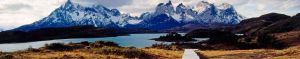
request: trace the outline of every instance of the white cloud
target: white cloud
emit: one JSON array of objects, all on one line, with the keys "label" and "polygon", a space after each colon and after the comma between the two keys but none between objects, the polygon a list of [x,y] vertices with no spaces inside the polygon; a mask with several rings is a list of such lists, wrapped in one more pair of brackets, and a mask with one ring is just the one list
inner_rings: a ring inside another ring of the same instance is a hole
[{"label": "white cloud", "polygon": [[[238,12],[239,13],[249,18],[252,17],[257,17],[263,14],[265,14],[273,12],[286,14],[291,16],[296,14],[300,12],[300,3],[299,5],[300,1],[300,0],[221,0],[223,1],[219,1],[217,2],[228,3],[234,5],[234,6]],[[214,0],[213,2],[215,2]]]},{"label": "white cloud", "polygon": [[[216,4],[227,3],[231,4],[236,8],[237,12],[249,18],[253,17],[257,17],[263,14],[265,14],[273,12],[281,13],[286,14],[291,16],[296,14],[300,12],[300,0],[172,0],[174,7],[180,3],[184,3],[186,5],[192,6],[196,4],[200,1],[208,1],[208,2]],[[152,11],[154,11],[155,6],[160,3],[165,3],[170,0],[133,0],[133,3],[128,5],[123,6],[118,8],[120,11],[126,13],[130,13],[131,15],[138,16],[143,12]]]},{"label": "white cloud", "polygon": [[39,20],[44,17],[45,17],[51,13],[51,11],[52,11],[57,8],[66,1],[60,0],[0,0],[0,27],[4,27],[4,29],[11,29],[25,24],[29,24],[35,21]]},{"label": "white cloud", "polygon": [[129,4],[132,4],[133,0],[72,0],[72,2],[79,3],[83,5],[89,6],[90,5],[98,5],[99,4],[107,7],[116,8]]}]

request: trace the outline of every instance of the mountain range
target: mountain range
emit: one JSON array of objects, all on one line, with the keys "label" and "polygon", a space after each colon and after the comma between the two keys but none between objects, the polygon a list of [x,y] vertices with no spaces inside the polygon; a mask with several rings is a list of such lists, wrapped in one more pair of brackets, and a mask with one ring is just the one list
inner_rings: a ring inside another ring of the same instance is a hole
[{"label": "mountain range", "polygon": [[13,30],[22,31],[30,31],[38,29],[46,28],[69,27],[74,26],[78,26],[93,25],[94,27],[105,28],[142,28],[154,30],[163,31],[169,30],[174,31],[189,30],[193,28],[217,28],[225,26],[234,26],[240,22],[244,17],[243,17],[237,13],[232,5],[226,3],[220,4],[222,5],[217,5],[206,2],[203,1],[198,3],[195,7],[190,7],[186,6],[182,3],[175,7],[173,5],[171,1],[167,3],[161,3],[157,5],[154,12],[146,12],[141,15],[142,16],[136,17],[131,16],[128,14],[121,14],[119,10],[115,9],[109,9],[104,6],[100,5],[86,6],[80,5],[79,3],[75,3],[70,0],[67,1],[67,2],[55,10],[48,16],[34,23],[22,26],[15,29]]}]

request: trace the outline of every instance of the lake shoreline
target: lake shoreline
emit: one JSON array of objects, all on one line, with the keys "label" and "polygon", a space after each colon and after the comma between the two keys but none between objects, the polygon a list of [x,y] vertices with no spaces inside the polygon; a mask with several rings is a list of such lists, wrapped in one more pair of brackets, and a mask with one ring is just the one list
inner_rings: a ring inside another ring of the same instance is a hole
[{"label": "lake shoreline", "polygon": [[[0,44],[0,47],[6,47],[4,50],[4,48],[2,49],[0,48],[0,51],[10,50],[10,52],[15,51],[26,49],[30,47],[37,48],[44,46],[45,44],[56,43],[58,42],[63,43],[71,43],[69,42],[75,43],[84,41],[93,42],[97,41],[98,40],[111,41],[115,42],[124,47],[134,46],[135,47],[139,48],[143,48],[151,46],[153,44],[159,43],[170,44],[169,42],[162,42],[151,40],[148,39],[156,38],[160,36],[166,35],[168,33],[150,33],[152,34],[146,33],[142,33],[144,34],[131,34],[118,36],[112,37],[108,37],[92,38],[78,38],[62,39],[49,40],[37,41],[32,42],[18,43],[6,43]],[[186,33],[179,33],[183,35]],[[17,47],[19,48],[14,48]]]}]

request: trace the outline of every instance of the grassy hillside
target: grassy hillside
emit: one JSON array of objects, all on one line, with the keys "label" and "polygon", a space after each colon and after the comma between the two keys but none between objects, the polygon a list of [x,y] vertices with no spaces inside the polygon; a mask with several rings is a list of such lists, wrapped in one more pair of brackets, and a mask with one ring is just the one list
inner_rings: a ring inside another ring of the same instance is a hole
[{"label": "grassy hillside", "polygon": [[198,53],[203,55],[207,58],[212,59],[233,59],[237,58],[248,59],[299,59],[300,57],[300,46],[292,46],[294,47],[290,47],[286,49],[281,50],[267,49],[258,49],[242,50],[209,50],[201,51],[197,51]]}]

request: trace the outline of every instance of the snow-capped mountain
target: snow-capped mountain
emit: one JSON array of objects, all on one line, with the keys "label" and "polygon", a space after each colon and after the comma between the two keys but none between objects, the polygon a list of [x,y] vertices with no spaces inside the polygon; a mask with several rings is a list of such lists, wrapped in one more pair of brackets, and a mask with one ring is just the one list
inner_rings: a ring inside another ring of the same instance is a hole
[{"label": "snow-capped mountain", "polygon": [[131,17],[130,15],[126,14],[122,14],[116,9],[109,9],[101,5],[85,6],[83,6],[70,0],[68,0],[65,4],[61,6],[52,12],[49,16],[42,19],[41,20],[28,25],[22,26],[16,29],[16,30],[27,31],[43,28],[58,27],[64,27],[77,26],[88,25],[92,25],[96,27],[111,28],[117,28],[122,27],[128,24],[135,24],[139,22],[138,18],[136,17]]},{"label": "snow-capped mountain", "polygon": [[182,3],[174,7],[171,1],[167,3],[162,3],[158,4],[155,10],[156,11],[143,13],[140,17],[133,17],[128,14],[121,14],[119,10],[115,9],[109,9],[101,5],[84,6],[69,0],[67,2],[55,10],[48,16],[42,19],[41,20],[28,25],[24,25],[14,30],[27,31],[44,28],[63,27],[79,26],[88,25],[93,25],[94,27],[107,28],[143,28],[155,30],[161,30],[180,29],[199,28],[197,27],[205,28],[227,26],[235,25],[239,23],[243,17],[237,13],[232,5],[228,4],[225,3],[220,5],[216,5],[206,2],[200,2],[195,6],[190,7],[186,6]]},{"label": "snow-capped mountain", "polygon": [[[143,21],[139,24],[142,24],[138,26],[143,27],[144,27],[152,29],[158,29],[156,28],[165,29],[171,29],[172,27],[175,28],[185,27],[185,25],[191,25],[196,26],[211,27],[226,26],[235,25],[239,23],[243,18],[242,16],[237,13],[232,5],[225,3],[224,3],[220,5],[216,5],[206,2],[202,1],[197,4],[197,5],[192,7],[188,7],[181,3],[175,8],[173,6],[171,1],[167,2],[169,3],[162,3],[158,4],[154,12],[147,12],[141,15],[140,17]],[[168,22],[170,23],[167,25],[163,23],[167,23]],[[162,27],[164,28],[160,28],[160,27]]]}]

